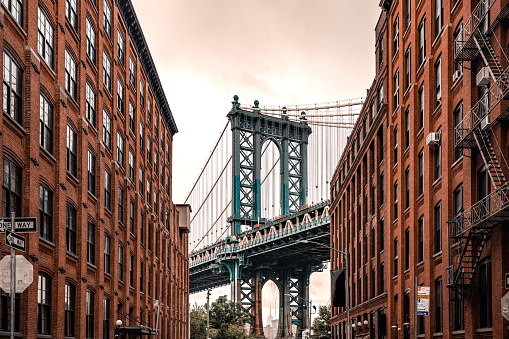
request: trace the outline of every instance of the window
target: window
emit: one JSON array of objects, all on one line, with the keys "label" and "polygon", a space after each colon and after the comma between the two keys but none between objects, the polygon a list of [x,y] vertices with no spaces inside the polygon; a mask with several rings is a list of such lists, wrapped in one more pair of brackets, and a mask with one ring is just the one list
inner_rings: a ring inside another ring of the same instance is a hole
[{"label": "window", "polygon": [[150,207],[151,205],[151,195],[150,184],[151,186],[150,178],[147,178],[146,184],[147,190],[147,203]]},{"label": "window", "polygon": [[[454,191],[453,194],[453,211],[454,219],[463,213],[463,188],[461,183]],[[462,224],[462,218],[457,221],[460,223],[458,226]],[[457,232],[455,229],[455,235],[457,235],[456,232]]]},{"label": "window", "polygon": [[454,330],[457,331],[464,330],[465,326],[464,325],[464,298],[462,294],[452,290],[449,292],[453,294],[451,298],[452,302],[453,300],[454,314]]},{"label": "window", "polygon": [[424,125],[424,83],[422,83],[418,91],[418,130],[420,131],[423,129]]},{"label": "window", "polygon": [[[149,297],[150,299],[151,295],[151,285],[152,287],[151,278],[151,270],[149,266],[148,270],[147,279],[147,294]],[[150,325],[150,319],[149,321],[149,327]]]},{"label": "window", "polygon": [[77,172],[77,134],[70,125],[67,125],[67,171],[76,178]]},{"label": "window", "polygon": [[422,262],[424,259],[424,220],[423,222],[424,216],[421,216],[418,221],[418,262]]},{"label": "window", "polygon": [[383,60],[384,62],[383,55],[384,43],[383,36],[381,36],[379,41],[378,54],[378,64],[380,69],[383,64]]},{"label": "window", "polygon": [[435,13],[435,21],[434,29],[435,27],[434,33],[434,37],[437,38],[442,29],[443,25],[443,0],[435,0],[435,9],[434,7]]},{"label": "window", "polygon": [[86,117],[89,122],[95,127],[96,125],[96,95],[92,87],[88,81],[86,83]]},{"label": "window", "polygon": [[393,24],[393,35],[394,33],[393,40],[393,55],[396,55],[399,49],[399,16],[396,16],[395,20]]},{"label": "window", "polygon": [[461,21],[457,26],[453,34],[454,48],[454,65],[453,82],[459,78],[460,78],[463,72],[462,62],[461,58],[457,57],[458,52],[463,46],[463,24]]},{"label": "window", "polygon": [[111,211],[111,175],[106,169],[105,171],[105,208],[109,211]]},{"label": "window", "polygon": [[[404,83],[405,88],[405,91],[410,87],[411,83],[411,46],[409,46],[406,51],[405,54],[405,80],[404,78],[405,84]],[[408,1],[410,0],[406,0]]]},{"label": "window", "polygon": [[409,148],[410,140],[410,113],[409,108],[408,106],[405,112],[405,150]]},{"label": "window", "polygon": [[111,119],[109,115],[106,111],[107,110],[103,110],[103,143],[105,147],[111,150]]},{"label": "window", "polygon": [[15,212],[16,217],[21,217],[22,203],[21,197],[22,187],[22,169],[8,156],[4,155],[3,164],[3,178],[2,215],[5,219],[11,217],[11,212]]},{"label": "window", "polygon": [[135,109],[133,104],[130,100],[129,103],[129,128],[132,133],[135,134]]},{"label": "window", "polygon": [[384,175],[383,171],[380,175],[379,185],[380,193],[380,206],[382,206],[384,202]]},{"label": "window", "polygon": [[75,335],[75,286],[66,281],[65,286],[65,298],[64,296],[65,302],[65,337],[74,337]]},{"label": "window", "polygon": [[144,122],[140,121],[140,150],[143,154],[144,152],[144,134],[143,123]]},{"label": "window", "polygon": [[479,328],[488,328],[493,326],[492,321],[492,289],[491,266],[491,261],[489,258],[482,261],[479,265],[479,305],[478,303],[479,311]]},{"label": "window", "polygon": [[86,53],[90,60],[95,66],[96,64],[96,34],[93,26],[88,17],[87,16],[86,23]]},{"label": "window", "polygon": [[4,72],[3,95],[3,112],[8,115],[16,121],[21,124],[23,112],[22,107],[22,95],[23,71],[19,65],[9,53],[4,51]]},{"label": "window", "polygon": [[123,258],[124,254],[123,253],[123,249],[122,245],[119,244],[118,247],[118,280],[122,282],[123,282],[124,278],[123,271],[123,262],[124,262]]},{"label": "window", "polygon": [[89,339],[93,339],[94,337],[94,294],[91,290],[87,289],[86,296],[86,338]]},{"label": "window", "polygon": [[143,109],[144,109],[145,105],[145,98],[144,100],[145,94],[143,82],[144,81],[140,80],[140,104]]},{"label": "window", "polygon": [[[170,193],[169,192],[170,189],[169,176],[170,175],[166,174],[166,194],[169,196]],[[373,211],[374,213],[374,208]],[[373,200],[374,202],[374,199]]]},{"label": "window", "polygon": [[53,154],[53,107],[47,98],[44,94],[40,93],[40,143],[41,147],[47,151],[48,153]]},{"label": "window", "polygon": [[66,0],[66,18],[68,21],[71,27],[76,31],[78,30],[77,9],[77,0]]},{"label": "window", "polygon": [[151,165],[152,160],[151,153],[151,140],[149,136],[147,139],[146,145],[147,143],[147,161],[149,165],[150,167]]},{"label": "window", "polygon": [[124,192],[122,188],[122,187],[119,186],[118,191],[118,220],[121,225],[125,224],[124,223]]},{"label": "window", "polygon": [[118,59],[123,67],[124,64],[125,52],[124,40],[123,36],[120,30],[118,30],[117,33],[117,49]]},{"label": "window", "polygon": [[96,177],[95,173],[96,163],[96,157],[92,150],[88,149],[88,171],[87,169],[88,175],[88,190],[91,194],[95,196],[96,192]]},{"label": "window", "polygon": [[421,65],[423,64],[426,58],[426,17],[424,16],[421,20],[421,21],[418,28],[419,51],[418,58],[418,64]]},{"label": "window", "polygon": [[380,289],[379,294],[381,294],[385,292],[385,287],[384,280],[385,282],[384,269],[384,262],[383,262],[381,263],[380,264],[379,275],[380,285]]},{"label": "window", "polygon": [[[434,159],[434,172],[435,180],[439,179],[441,176],[442,159],[441,150],[441,142],[439,142],[437,146],[436,144],[433,149]],[[438,133],[441,137],[441,129],[439,128],[437,132],[435,133]]]},{"label": "window", "polygon": [[131,199],[130,202],[130,233],[134,235],[135,231],[135,206],[133,201]]},{"label": "window", "polygon": [[103,339],[107,339],[109,338],[110,324],[110,300],[108,297],[104,297],[103,300]]},{"label": "window", "polygon": [[394,111],[396,111],[399,107],[399,67],[396,71],[396,72],[393,79],[394,81],[394,96],[393,94],[394,100]]},{"label": "window", "polygon": [[124,160],[125,162],[124,155],[124,139],[120,131],[117,131],[117,161],[122,169],[123,167],[124,169]]},{"label": "window", "polygon": [[53,209],[53,197],[52,193],[46,185],[40,183],[39,196],[39,223],[40,237],[44,239],[49,241],[53,241],[53,219],[52,215]]},{"label": "window", "polygon": [[39,54],[49,67],[53,69],[54,43],[54,29],[49,19],[43,9],[40,6],[38,9],[38,52]]},{"label": "window", "polygon": [[134,258],[133,254],[130,254],[129,278],[129,283],[130,287],[134,288]]},{"label": "window", "polygon": [[66,48],[65,53],[65,88],[67,92],[68,92],[72,99],[77,100],[77,67],[76,62],[69,51]]},{"label": "window", "polygon": [[397,164],[398,162],[398,130],[397,126],[395,126],[394,131],[394,164]]},{"label": "window", "polygon": [[139,190],[138,192],[142,195],[140,196],[144,197],[144,185],[143,170],[142,166],[140,166],[139,173]]},{"label": "window", "polygon": [[120,78],[117,78],[117,108],[119,112],[123,117],[124,115],[124,88],[122,82]]},{"label": "window", "polygon": [[71,254],[76,255],[76,229],[77,213],[76,209],[69,204],[66,204],[66,251]]},{"label": "window", "polygon": [[88,220],[87,225],[87,263],[92,264],[90,265],[95,265],[95,226],[92,221]]},{"label": "window", "polygon": [[442,220],[441,211],[441,202],[440,202],[435,206],[434,211],[434,234],[435,232],[434,239],[435,249],[434,253],[438,253],[442,251],[442,237],[441,218]]},{"label": "window", "polygon": [[394,220],[398,219],[398,182],[397,180],[394,184]]},{"label": "window", "polygon": [[104,29],[107,35],[107,36],[111,38],[111,9],[107,0],[104,0],[103,12],[104,14]]},{"label": "window", "polygon": [[440,56],[434,66],[434,70],[435,90],[435,98],[436,98],[434,107],[437,108],[441,103],[441,94],[442,96],[441,89],[441,58]]},{"label": "window", "polygon": [[398,238],[397,236],[394,240],[394,260],[393,258],[394,264],[394,276],[398,276]]},{"label": "window", "polygon": [[405,22],[405,30],[409,28],[411,21],[411,0],[405,0],[404,3]]},{"label": "window", "polygon": [[[370,104],[369,116],[369,120],[370,126],[371,128],[374,119],[375,113],[375,100],[373,99]],[[166,151],[168,152],[168,147],[166,147]]]},{"label": "window", "polygon": [[134,183],[135,178],[134,163],[134,155],[131,149],[129,149],[129,160],[128,158],[129,164],[129,178],[132,183]]},{"label": "window", "polygon": [[104,239],[104,273],[107,274],[111,274],[111,264],[110,258],[111,240],[110,236],[107,234],[105,234]]},{"label": "window", "polygon": [[132,57],[130,55],[129,60],[129,80],[134,90],[136,89],[136,65]]},{"label": "window", "polygon": [[[158,120],[157,109],[156,112],[154,119],[154,138],[157,140],[159,132],[158,131]],[[360,130],[359,133],[360,135]]]},{"label": "window", "polygon": [[140,259],[140,292],[144,293],[143,292],[143,288],[144,286],[143,282],[143,278],[145,273],[144,270],[143,259]]},{"label": "window", "polygon": [[140,241],[142,245],[144,242],[144,223],[143,214],[142,212],[140,219]]},{"label": "window", "polygon": [[409,208],[410,196],[410,177],[409,166],[408,166],[405,171],[405,209],[408,208]]},{"label": "window", "polygon": [[[461,131],[462,126],[463,114],[463,105],[461,101],[456,108],[453,113],[454,137],[454,144],[455,146],[458,142],[458,141],[462,135],[462,129]],[[454,162],[463,156],[462,150],[457,147],[454,147]]]},{"label": "window", "polygon": [[424,178],[424,165],[423,158],[424,152],[422,148],[418,155],[418,196],[420,196],[423,194]]},{"label": "window", "polygon": [[51,278],[47,275],[43,273],[39,273],[38,280],[38,313],[37,334],[51,334]]},{"label": "window", "polygon": [[103,83],[107,90],[111,93],[111,61],[106,51],[103,51]]},{"label": "window", "polygon": [[147,98],[147,121],[150,126],[152,125],[152,108],[150,98]]},{"label": "window", "polygon": [[435,280],[434,284],[435,290],[435,333],[439,333],[442,332],[443,328],[443,319],[442,315],[443,311],[442,300],[442,278],[440,277]]},{"label": "window", "polygon": [[380,110],[382,108],[383,104],[383,86],[383,82],[379,85],[377,93],[378,101],[378,110]]},{"label": "window", "polygon": [[408,227],[405,231],[405,270],[408,270],[410,267],[410,234],[409,229]]}]

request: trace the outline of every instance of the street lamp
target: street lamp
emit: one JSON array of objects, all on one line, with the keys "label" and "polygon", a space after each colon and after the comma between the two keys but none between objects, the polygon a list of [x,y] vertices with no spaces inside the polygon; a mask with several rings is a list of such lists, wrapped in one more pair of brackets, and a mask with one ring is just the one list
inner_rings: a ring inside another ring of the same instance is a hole
[{"label": "street lamp", "polygon": [[[297,240],[297,242],[306,244],[308,243],[312,243],[328,249],[339,253],[345,256],[346,266],[345,264],[346,286],[346,308],[348,323],[350,322],[350,308],[349,297],[350,299],[349,292],[349,256],[347,251],[341,251],[331,247],[318,242],[317,242],[304,239],[300,240]],[[350,330],[351,332],[350,326],[347,326],[347,339],[351,339]]]}]

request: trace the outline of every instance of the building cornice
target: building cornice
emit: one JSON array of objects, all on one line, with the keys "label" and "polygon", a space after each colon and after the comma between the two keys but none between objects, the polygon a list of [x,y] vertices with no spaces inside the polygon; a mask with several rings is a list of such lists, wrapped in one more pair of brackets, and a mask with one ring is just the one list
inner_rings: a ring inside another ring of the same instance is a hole
[{"label": "building cornice", "polygon": [[155,65],[136,14],[131,0],[115,0],[116,4],[123,19],[132,41],[133,41],[134,45],[147,79],[154,94],[155,101],[160,111],[166,126],[170,133],[172,138],[178,131],[177,127],[170,108]]}]

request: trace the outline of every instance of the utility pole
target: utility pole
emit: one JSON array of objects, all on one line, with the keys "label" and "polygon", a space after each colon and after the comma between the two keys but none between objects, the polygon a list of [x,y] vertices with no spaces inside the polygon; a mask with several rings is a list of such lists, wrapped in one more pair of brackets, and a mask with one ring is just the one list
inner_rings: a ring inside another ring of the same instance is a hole
[{"label": "utility pole", "polygon": [[210,302],[209,304],[210,299],[211,289],[208,289],[207,292],[207,329],[206,327],[207,335],[207,339],[211,338],[210,337],[210,331],[209,318]]}]

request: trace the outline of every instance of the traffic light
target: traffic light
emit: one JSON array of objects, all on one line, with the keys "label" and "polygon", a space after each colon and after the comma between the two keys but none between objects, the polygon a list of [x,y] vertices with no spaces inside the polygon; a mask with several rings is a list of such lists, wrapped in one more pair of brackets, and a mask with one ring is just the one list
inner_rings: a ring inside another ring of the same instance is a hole
[{"label": "traffic light", "polygon": [[331,291],[332,307],[346,307],[346,275],[344,269],[330,270],[331,278],[331,287],[332,293]]}]

